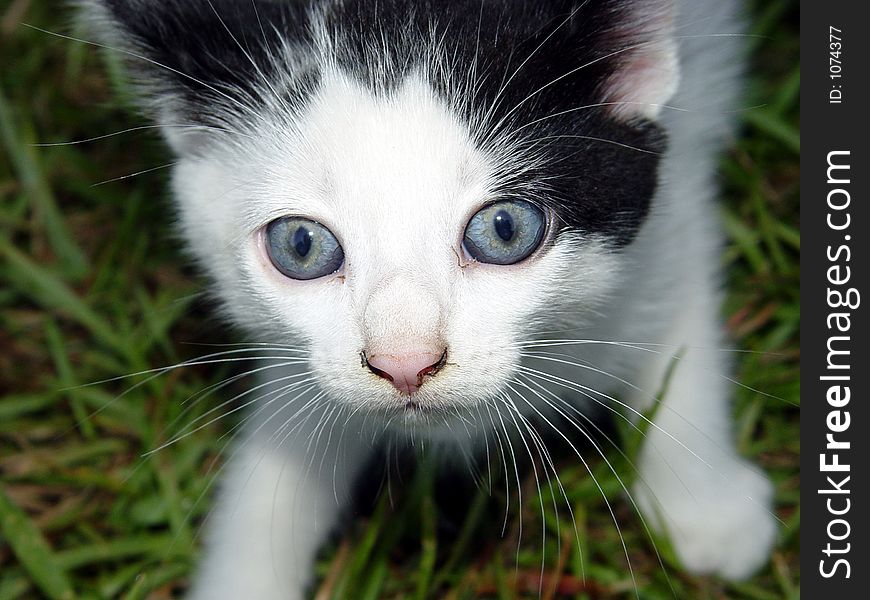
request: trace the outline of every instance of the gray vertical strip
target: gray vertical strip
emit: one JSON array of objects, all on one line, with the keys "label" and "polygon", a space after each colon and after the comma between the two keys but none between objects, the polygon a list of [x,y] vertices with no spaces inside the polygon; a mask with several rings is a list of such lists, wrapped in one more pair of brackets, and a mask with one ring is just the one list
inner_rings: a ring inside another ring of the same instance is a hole
[{"label": "gray vertical strip", "polygon": [[841,0],[829,2],[801,1],[802,110],[801,201],[802,356],[801,463],[801,585],[804,598],[835,598],[842,600],[866,598],[870,587],[870,534],[867,530],[868,495],[870,476],[867,466],[870,443],[869,385],[870,369],[864,349],[870,342],[861,292],[868,291],[864,283],[870,259],[866,238],[870,233],[866,137],[870,110],[866,83],[870,57],[870,27],[864,3]]}]

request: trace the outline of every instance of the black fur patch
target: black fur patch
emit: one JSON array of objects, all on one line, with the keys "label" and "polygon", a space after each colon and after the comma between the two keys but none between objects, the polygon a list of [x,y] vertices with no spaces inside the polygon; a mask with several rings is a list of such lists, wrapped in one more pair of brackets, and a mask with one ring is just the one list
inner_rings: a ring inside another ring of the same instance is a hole
[{"label": "black fur patch", "polygon": [[[628,123],[613,118],[605,108],[576,109],[600,102],[605,81],[622,66],[620,50],[644,40],[631,37],[626,21],[631,6],[644,0],[592,0],[585,2],[558,0],[346,0],[333,2],[325,14],[329,32],[338,42],[338,63],[377,90],[387,90],[423,64],[434,77],[437,91],[473,122],[488,113],[487,123],[499,129],[476,131],[482,144],[496,135],[519,131],[513,146],[535,153],[537,167],[520,174],[506,174],[505,194],[537,190],[535,199],[548,205],[557,213],[562,227],[604,236],[617,246],[630,243],[645,218],[657,185],[658,158],[665,147],[664,132],[649,121]],[[262,0],[179,0],[174,2],[104,0],[135,46],[171,70],[153,68],[150,77],[165,83],[158,88],[182,97],[187,118],[202,122],[223,121],[223,113],[250,119],[263,95],[263,77],[275,79],[278,66],[272,58],[285,40],[305,51],[311,44],[308,16],[312,0],[282,2]],[[431,41],[438,40],[444,61],[435,65]],[[288,102],[298,102],[292,90],[282,90]],[[295,76],[316,78],[315,72]],[[477,78],[467,85],[472,71]]]},{"label": "black fur patch", "polygon": [[[135,72],[142,73],[149,87],[155,87],[157,95],[168,94],[181,100],[185,118],[206,125],[221,124],[228,115],[250,120],[261,102],[264,91],[277,79],[280,62],[275,60],[285,42],[304,45],[307,33],[305,26],[307,2],[281,2],[238,0],[102,0],[121,29],[121,39],[150,62],[131,57],[129,63]],[[289,103],[298,100],[292,90],[279,90]],[[303,79],[311,74],[297,73],[297,79]]]}]

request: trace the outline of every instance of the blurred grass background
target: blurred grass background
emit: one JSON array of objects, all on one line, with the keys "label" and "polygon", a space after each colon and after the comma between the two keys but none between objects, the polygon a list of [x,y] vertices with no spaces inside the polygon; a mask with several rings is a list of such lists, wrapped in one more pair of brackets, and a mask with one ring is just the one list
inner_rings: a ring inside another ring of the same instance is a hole
[{"label": "blurred grass background", "polygon": [[[80,388],[83,384],[173,363],[210,351],[197,344],[233,341],[200,297],[203,282],[188,265],[171,230],[165,168],[127,177],[170,162],[153,132],[143,129],[80,144],[37,147],[36,143],[76,141],[147,125],[125,107],[129,100],[114,90],[118,66],[88,46],[56,38],[21,24],[70,33],[70,13],[60,2],[13,0],[0,7],[0,598],[167,598],[179,595],[196,560],[201,520],[208,510],[207,487],[218,467],[231,423],[218,422],[147,458],[141,455],[166,440],[166,427],[187,406],[183,401],[235,371],[217,364],[176,370],[129,390],[131,380]],[[666,569],[656,561],[652,544],[606,466],[591,460],[608,498],[614,502],[630,552],[640,598],[796,600],[799,596],[799,396],[798,9],[796,0],[750,3],[752,76],[749,95],[742,134],[723,161],[724,200],[722,209],[727,231],[728,328],[739,348],[754,351],[738,355],[737,427],[740,449],[771,474],[777,489],[776,511],[783,524],[771,563],[751,581],[737,584],[683,574],[662,540],[656,540]],[[542,516],[534,493],[523,496],[523,549],[517,554],[514,521],[508,535],[469,550],[486,508],[480,499],[473,500],[457,535],[441,540],[425,493],[430,482],[421,475],[393,507],[383,499],[372,514],[324,553],[316,598],[500,598],[539,597],[585,599],[634,597],[632,579],[603,499],[582,468],[567,460],[561,470],[580,533],[578,547],[567,514]],[[183,419],[187,423],[218,403],[200,402]],[[549,531],[545,548],[538,532]]]}]

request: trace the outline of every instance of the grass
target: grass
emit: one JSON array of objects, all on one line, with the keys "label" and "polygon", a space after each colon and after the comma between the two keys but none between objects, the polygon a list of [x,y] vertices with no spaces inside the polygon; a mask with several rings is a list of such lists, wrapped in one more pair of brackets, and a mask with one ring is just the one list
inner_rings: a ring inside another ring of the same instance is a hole
[{"label": "grass", "polygon": [[[0,12],[0,345],[0,598],[167,598],[181,592],[197,558],[200,522],[208,510],[208,484],[218,470],[230,423],[219,423],[203,429],[158,453],[142,455],[166,440],[166,426],[175,419],[193,420],[209,408],[198,403],[184,416],[185,399],[233,372],[219,365],[191,367],[154,378],[81,385],[172,363],[204,353],[199,343],[231,341],[199,295],[204,283],[189,267],[170,231],[164,171],[111,181],[167,162],[165,151],[147,129],[80,144],[36,147],[37,142],[80,140],[142,125],[112,91],[118,69],[88,46],[55,38],[20,24],[24,22],[54,31],[68,31],[69,15],[51,2],[12,0]],[[641,598],[792,600],[799,598],[799,386],[798,9],[794,0],[753,3],[753,74],[748,105],[764,105],[744,113],[744,132],[723,162],[724,199],[722,209],[727,231],[728,329],[743,352],[737,359],[737,434],[741,450],[763,466],[777,484],[776,511],[783,523],[773,560],[758,576],[741,584],[683,574],[662,540],[657,540],[665,569],[654,559],[653,546],[605,465],[591,461],[607,497],[616,504]],[[433,515],[430,474],[423,469],[393,506],[383,497],[371,513],[326,550],[319,564],[318,598],[497,598],[538,597],[586,599],[633,597],[633,586],[617,534],[600,494],[581,466],[565,461],[560,471],[580,534],[576,539],[566,514],[542,513],[532,487],[524,495],[522,549],[516,551],[518,518],[512,517],[505,537],[479,544],[491,511],[481,495],[472,501],[453,535],[444,537]],[[539,577],[542,553],[546,560],[543,580]]]}]

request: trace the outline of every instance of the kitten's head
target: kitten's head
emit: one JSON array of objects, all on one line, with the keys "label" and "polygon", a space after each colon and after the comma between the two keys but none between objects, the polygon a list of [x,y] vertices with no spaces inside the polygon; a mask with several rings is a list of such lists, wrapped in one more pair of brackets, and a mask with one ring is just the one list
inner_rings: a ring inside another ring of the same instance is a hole
[{"label": "kitten's head", "polygon": [[307,352],[307,367],[334,401],[414,419],[476,407],[504,393],[519,367],[521,344],[568,319],[573,328],[605,301],[621,270],[621,248],[630,243],[643,222],[656,187],[657,164],[665,142],[655,117],[676,86],[676,62],[668,0],[621,1],[411,0],[282,2],[251,0],[92,0],[86,5],[113,48],[123,48],[143,83],[147,105],[179,159],[173,178],[183,231],[196,257],[216,281],[216,289],[229,315],[257,340],[294,344]]}]

